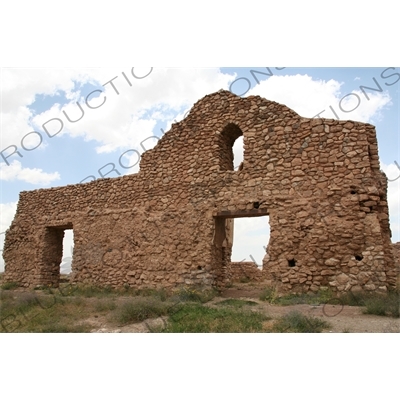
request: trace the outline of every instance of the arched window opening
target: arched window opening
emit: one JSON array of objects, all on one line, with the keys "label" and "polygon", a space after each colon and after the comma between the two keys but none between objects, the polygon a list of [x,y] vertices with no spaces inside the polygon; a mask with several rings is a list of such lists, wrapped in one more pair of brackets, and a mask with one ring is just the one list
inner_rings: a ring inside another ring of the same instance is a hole
[{"label": "arched window opening", "polygon": [[[243,137],[243,132],[237,125],[233,123],[229,123],[223,130],[220,135],[219,152],[219,164],[221,170],[230,171],[241,169],[240,166],[243,160],[243,140],[237,141],[238,138]],[[239,142],[236,144],[235,142]]]}]

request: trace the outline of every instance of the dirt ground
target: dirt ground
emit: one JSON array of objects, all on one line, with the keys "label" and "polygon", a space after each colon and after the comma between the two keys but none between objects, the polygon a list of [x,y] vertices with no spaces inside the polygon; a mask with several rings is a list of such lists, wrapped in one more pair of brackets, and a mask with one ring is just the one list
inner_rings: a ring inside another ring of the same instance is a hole
[{"label": "dirt ground", "polygon": [[[298,311],[305,315],[320,318],[328,322],[331,326],[325,333],[400,333],[400,319],[382,316],[370,315],[363,314],[361,307],[342,305],[317,304],[313,305],[301,304],[285,306],[269,304],[268,302],[260,301],[259,298],[262,289],[245,285],[235,285],[234,288],[228,289],[221,293],[220,297],[216,297],[206,305],[210,306],[228,298],[233,298],[246,300],[250,300],[257,303],[257,305],[251,306],[251,310],[264,313],[273,319],[266,322],[266,328],[270,325],[272,326],[276,319],[294,310]],[[97,327],[91,331],[94,333],[140,333],[151,332],[166,325],[167,317],[148,320],[143,322],[120,327],[114,326],[110,326],[104,318],[98,317],[99,318],[91,317],[87,322]]]}]

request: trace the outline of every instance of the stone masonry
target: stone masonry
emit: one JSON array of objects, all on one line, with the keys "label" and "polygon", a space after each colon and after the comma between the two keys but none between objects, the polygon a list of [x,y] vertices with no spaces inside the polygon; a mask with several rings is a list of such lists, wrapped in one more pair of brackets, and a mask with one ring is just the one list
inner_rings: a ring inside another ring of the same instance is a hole
[{"label": "stone masonry", "polygon": [[398,242],[392,244],[393,253],[395,264],[396,269],[397,273],[397,280],[396,287],[399,288],[400,288],[400,242]]},{"label": "stone masonry", "polygon": [[[184,120],[173,125],[153,149],[143,154],[139,173],[116,178],[102,179],[88,183],[21,193],[15,218],[7,232],[4,249],[5,269],[4,281],[15,281],[26,287],[59,284],[63,237],[65,229],[74,229],[74,246],[71,281],[93,285],[119,287],[173,287],[179,285],[199,285],[223,287],[231,282],[231,256],[234,218],[269,216],[271,234],[262,271],[265,284],[274,286],[280,291],[316,291],[323,285],[339,292],[351,290],[384,291],[395,285],[397,275],[392,252],[387,200],[387,178],[380,170],[375,127],[361,122],[302,118],[286,106],[255,96],[241,98],[222,90],[198,100]],[[244,161],[239,170],[234,171],[232,147],[236,139],[244,135]]]},{"label": "stone masonry", "polygon": [[257,264],[253,262],[246,262],[240,261],[242,262],[231,262],[229,271],[231,282],[240,282],[245,283],[250,281],[255,282],[264,282],[265,278],[262,270],[258,268]]}]

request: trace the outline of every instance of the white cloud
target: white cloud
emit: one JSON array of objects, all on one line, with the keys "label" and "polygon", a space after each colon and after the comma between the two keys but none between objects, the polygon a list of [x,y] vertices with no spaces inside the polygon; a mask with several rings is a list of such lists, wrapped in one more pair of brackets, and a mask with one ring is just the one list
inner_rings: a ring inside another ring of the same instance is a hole
[{"label": "white cloud", "polygon": [[[164,121],[169,128],[174,119],[178,121],[183,117],[184,111],[188,109],[199,99],[205,95],[223,88],[228,88],[236,75],[222,74],[218,68],[181,68],[134,69],[136,76],[143,76],[152,71],[146,78],[138,80],[133,77],[130,66],[111,69],[104,68],[86,69],[5,69],[3,75],[2,140],[1,149],[13,144],[21,148],[21,139],[34,129],[43,132],[42,124],[53,118],[60,118],[64,124],[64,128],[60,135],[67,133],[73,137],[81,136],[88,140],[95,140],[98,144],[97,148],[98,153],[110,152],[120,149],[137,148],[142,140],[154,134],[154,127],[158,121]],[[335,118],[330,105],[341,119],[350,119],[373,123],[373,118],[379,118],[379,112],[391,102],[387,93],[368,93],[369,101],[361,91],[353,91],[353,95],[342,98],[349,93],[341,93],[342,84],[332,79],[328,81],[316,80],[307,75],[290,75],[280,76],[274,75],[253,88],[247,95],[258,95],[285,104],[303,116],[313,117],[324,110],[322,117]],[[61,91],[65,92],[70,102],[62,107],[58,104],[54,104],[47,110],[37,115],[33,115],[29,107],[33,102],[37,94],[54,95]],[[106,98],[105,104],[96,109],[89,109],[85,102],[87,93],[76,88],[76,84],[91,83],[102,85],[113,80],[101,88],[104,94],[94,94],[89,103],[95,106],[99,104]],[[74,123],[68,122],[63,110],[72,118],[77,119],[83,114],[76,104],[78,100],[84,111],[82,119]],[[58,123],[54,121],[48,125],[53,133],[58,131]],[[359,97],[361,103],[354,111],[347,113],[340,109],[349,110],[356,106]],[[40,148],[45,147],[45,141],[50,140],[45,133]],[[123,71],[130,83],[123,77]],[[28,140],[34,140],[33,134]]]},{"label": "white cloud", "polygon": [[8,203],[0,204],[0,251],[1,249],[0,256],[0,272],[4,270],[4,261],[2,255],[3,255],[2,251],[3,249],[5,236],[5,232],[9,227],[15,215],[17,207],[17,202]]},{"label": "white cloud", "polygon": [[75,83],[94,82],[101,77],[109,76],[107,72],[111,75],[111,71],[104,69],[96,69],[92,70],[84,69],[25,68],[3,68],[1,87],[2,102],[0,118],[1,124],[1,150],[11,145],[21,148],[21,139],[35,128],[33,124],[33,114],[29,107],[33,104],[37,95],[44,95],[53,96],[62,91],[66,93],[67,98],[74,98],[74,94]]},{"label": "white cloud", "polygon": [[[73,137],[83,136],[87,141],[94,140],[98,142],[97,152],[111,152],[118,149],[137,148],[141,141],[152,135],[157,121],[173,121],[185,108],[189,108],[198,100],[207,94],[228,87],[234,76],[221,73],[218,68],[198,69],[166,69],[134,69],[135,76],[143,76],[151,72],[145,79],[134,79],[130,67],[115,69],[69,69],[65,70],[51,69],[8,69],[4,78],[7,83],[3,90],[3,100],[8,106],[1,111],[7,119],[3,119],[4,135],[2,142],[2,149],[12,144],[20,147],[22,137],[34,129],[43,132],[42,124],[53,118],[60,118],[64,124],[64,128],[60,135],[67,133]],[[37,94],[53,95],[62,90],[65,91],[71,101],[62,107],[56,103],[48,110],[34,116],[29,108]],[[84,103],[88,93],[75,90],[75,82],[97,82],[97,85],[103,85],[112,79],[112,82],[102,87],[104,93],[91,96],[88,104],[98,106],[106,98],[104,105],[96,109],[91,109]],[[83,114],[76,104],[77,100],[84,110],[84,117],[73,124],[67,120],[64,111],[74,120],[79,118]],[[48,125],[52,133],[57,132],[60,125],[56,120]],[[124,78],[123,71],[130,83]]]},{"label": "white cloud", "polygon": [[274,101],[284,104],[295,111],[301,116],[311,118],[319,114],[323,118],[336,118],[335,113],[342,120],[351,120],[372,123],[374,119],[380,118],[380,113],[382,109],[390,104],[391,99],[388,93],[368,93],[369,101],[361,91],[355,90],[350,93],[342,93],[341,88],[343,84],[332,79],[328,81],[320,80],[315,80],[309,75],[297,75],[273,76],[262,82],[247,93],[247,96],[254,95],[259,95],[268,99]]},{"label": "white cloud", "polygon": [[17,207],[17,202],[13,202],[9,203],[6,203],[0,204],[0,216],[1,214],[0,223],[0,233],[6,231],[10,225],[15,215]]},{"label": "white cloud", "polygon": [[29,105],[33,103],[36,95],[41,94],[50,95],[54,95],[62,91],[66,92],[68,98],[74,98],[74,94],[75,83],[93,82],[105,79],[105,83],[108,77],[112,78],[112,73],[109,69],[103,68],[92,69],[82,68],[17,68],[2,68],[3,75],[2,86],[3,101],[2,108],[2,112],[12,112],[21,105]]},{"label": "white cloud", "polygon": [[328,81],[316,80],[307,75],[293,75],[275,76],[263,81],[248,92],[247,95],[259,95],[269,100],[275,101],[288,106],[302,116],[307,117],[313,117],[319,112],[331,104],[336,104],[338,98],[340,94],[340,88],[342,84],[332,79]]},{"label": "white cloud", "polygon": [[[345,98],[341,97],[337,102],[336,105],[332,105],[341,119],[348,120],[348,119],[358,121],[375,124],[374,123],[382,118],[382,110],[387,106],[391,105],[391,99],[389,93],[368,93],[368,100],[362,92],[358,90],[354,90],[351,94],[347,93]],[[341,112],[341,109],[346,110],[355,110],[348,113]]]},{"label": "white cloud", "polygon": [[387,195],[388,199],[389,213],[390,225],[392,233],[392,241],[396,242],[400,241],[400,170],[397,165],[393,163],[388,165],[381,163],[381,167],[387,176],[388,180],[388,193]]},{"label": "white cloud", "polygon": [[195,102],[208,93],[218,90],[223,87],[227,87],[231,77],[220,73],[218,69],[154,69],[150,75],[141,81],[132,81],[132,88],[121,78],[114,81],[121,94],[117,95],[112,87],[107,85],[105,89],[107,98],[106,103],[100,108],[96,110],[89,110],[82,120],[74,124],[69,123],[65,126],[73,136],[84,135],[87,140],[95,140],[101,144],[96,150],[100,152],[110,151],[127,148],[138,148],[141,141],[154,134],[153,130],[158,120],[167,123],[181,113],[183,108],[189,108]]},{"label": "white cloud", "polygon": [[32,184],[36,184],[47,185],[52,182],[61,178],[58,172],[50,173],[43,172],[42,169],[34,168],[23,168],[20,161],[14,160],[8,165],[5,163],[0,163],[0,180],[9,181],[19,180],[28,183]]}]

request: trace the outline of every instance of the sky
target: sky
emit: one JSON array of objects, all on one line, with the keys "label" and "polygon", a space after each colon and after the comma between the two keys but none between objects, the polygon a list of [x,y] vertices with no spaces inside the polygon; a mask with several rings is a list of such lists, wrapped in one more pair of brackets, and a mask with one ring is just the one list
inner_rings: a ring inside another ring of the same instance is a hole
[{"label": "sky", "polygon": [[[207,94],[224,89],[243,97],[258,95],[286,105],[304,117],[320,117],[367,122],[376,126],[381,167],[389,179],[388,196],[392,241],[400,241],[400,67],[364,68],[308,68],[274,67],[220,68],[181,68],[123,67],[117,68],[1,68],[0,211],[0,249],[2,250],[6,231],[14,216],[20,191],[54,187],[135,173],[139,171],[139,157],[145,151],[153,147],[174,121],[182,120],[195,102]],[[268,217],[236,219],[232,261],[256,261],[260,266],[269,238]],[[73,239],[71,232],[67,230],[61,272],[69,272]],[[239,165],[243,156],[242,142],[239,138],[234,146],[235,166]],[[0,271],[4,270],[4,260],[0,256]]]}]

